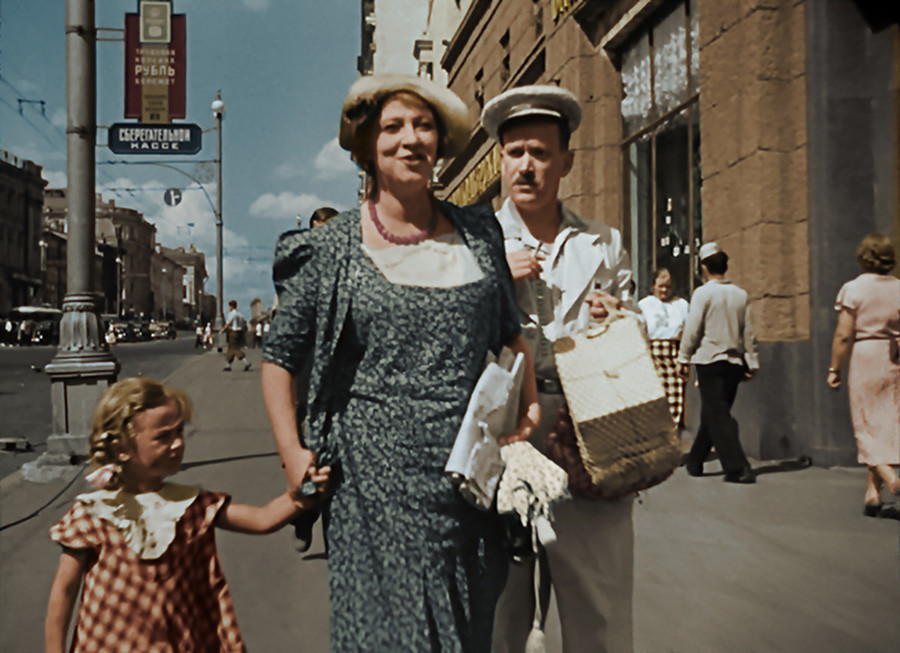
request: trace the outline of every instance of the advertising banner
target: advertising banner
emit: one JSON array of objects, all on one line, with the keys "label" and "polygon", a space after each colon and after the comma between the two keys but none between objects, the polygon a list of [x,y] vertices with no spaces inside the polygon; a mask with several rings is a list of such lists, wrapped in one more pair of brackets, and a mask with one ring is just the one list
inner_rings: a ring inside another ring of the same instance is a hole
[{"label": "advertising banner", "polygon": [[184,119],[186,114],[186,14],[172,14],[168,27],[170,39],[168,43],[141,41],[141,24],[140,14],[128,12],[125,16],[125,95],[124,118],[137,119],[142,123],[168,123],[173,119]]}]

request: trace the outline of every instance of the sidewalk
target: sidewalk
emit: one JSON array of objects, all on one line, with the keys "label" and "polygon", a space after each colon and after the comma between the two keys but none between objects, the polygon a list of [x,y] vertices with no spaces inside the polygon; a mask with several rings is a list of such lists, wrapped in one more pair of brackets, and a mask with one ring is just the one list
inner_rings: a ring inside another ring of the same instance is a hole
[{"label": "sidewalk", "polygon": [[[635,593],[635,651],[641,653],[860,652],[894,650],[900,642],[900,546],[900,522],[862,517],[863,469],[847,468],[778,471],[775,465],[758,464],[764,472],[755,486],[726,485],[717,474],[693,479],[682,470],[635,504],[636,566]],[[195,419],[189,430],[184,468],[174,481],[232,493],[237,501],[261,504],[282,490],[283,480],[259,391],[259,350],[250,350],[253,371],[222,372],[222,357],[213,353],[191,358],[165,381],[187,390],[195,404]],[[326,565],[319,533],[307,555],[294,553],[290,528],[264,538],[218,531],[219,552],[232,590],[239,622],[250,651],[324,653],[329,649]],[[41,650],[45,600],[58,558],[58,547],[47,538],[47,529],[66,511],[75,495],[89,489],[73,470],[74,482],[51,505],[29,520],[0,532],[0,651],[28,652]],[[44,485],[26,483],[17,472],[0,483],[0,524],[24,518],[66,487],[66,481]],[[559,633],[551,615],[548,653],[560,652]]]}]

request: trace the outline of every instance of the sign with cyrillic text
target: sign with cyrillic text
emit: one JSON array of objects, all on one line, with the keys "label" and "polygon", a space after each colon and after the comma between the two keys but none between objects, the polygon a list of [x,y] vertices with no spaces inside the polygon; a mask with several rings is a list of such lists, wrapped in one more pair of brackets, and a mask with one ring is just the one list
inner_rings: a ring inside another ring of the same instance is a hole
[{"label": "sign with cyrillic text", "polygon": [[108,145],[111,151],[117,154],[197,154],[202,148],[202,129],[197,124],[151,124],[117,123],[110,126],[108,134]]}]

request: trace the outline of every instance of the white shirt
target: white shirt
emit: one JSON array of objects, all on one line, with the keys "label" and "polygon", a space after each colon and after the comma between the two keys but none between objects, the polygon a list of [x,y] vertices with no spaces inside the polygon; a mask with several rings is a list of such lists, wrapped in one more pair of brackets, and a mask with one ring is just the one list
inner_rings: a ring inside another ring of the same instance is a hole
[{"label": "white shirt", "polygon": [[[243,316],[237,309],[232,309],[228,314],[226,320],[226,326],[235,331],[243,331],[245,323]],[[239,317],[242,319],[236,322],[235,318]]]},{"label": "white shirt", "polygon": [[650,295],[641,300],[638,305],[646,324],[649,339],[675,339],[680,337],[689,309],[689,304],[684,298],[676,298],[665,303],[654,295]]},{"label": "white shirt", "polygon": [[541,345],[538,317],[538,283],[542,284],[543,303],[549,302],[542,314],[543,332],[550,341],[586,329],[590,321],[589,308],[585,301],[586,295],[597,288],[623,300],[626,308],[632,309],[632,274],[629,257],[624,248],[620,232],[603,224],[589,224],[561,204],[562,220],[557,236],[551,246],[541,243],[530,232],[511,201],[507,199],[497,214],[504,236],[507,253],[524,249],[534,252],[539,249],[546,254],[539,281],[525,278],[514,283],[525,338],[534,355],[536,373],[539,378],[557,378],[557,373],[552,348]]}]

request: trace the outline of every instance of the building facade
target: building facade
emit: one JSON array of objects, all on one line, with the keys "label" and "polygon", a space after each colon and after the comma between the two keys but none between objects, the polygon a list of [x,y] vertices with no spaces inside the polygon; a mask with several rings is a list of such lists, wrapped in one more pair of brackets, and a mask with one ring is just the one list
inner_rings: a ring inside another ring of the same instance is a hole
[{"label": "building facade", "polygon": [[[697,252],[700,242],[715,240],[731,255],[729,276],[751,295],[753,320],[761,345],[762,374],[741,390],[736,410],[748,454],[769,460],[809,454],[817,464],[851,463],[856,455],[845,394],[831,392],[824,383],[835,321],[833,302],[840,285],[858,274],[853,252],[861,237],[874,229],[898,236],[900,221],[897,181],[900,164],[900,33],[897,4],[844,0],[749,0],[472,0],[440,60],[450,86],[477,116],[486,101],[510,87],[531,83],[560,84],[580,98],[585,118],[571,140],[577,163],[561,187],[563,201],[586,219],[602,221],[621,230],[630,248],[639,297],[648,294],[652,270],[663,265],[672,270],[677,292],[687,297],[699,283]],[[465,151],[438,171],[439,188],[454,203],[488,202],[498,207],[502,197],[499,150],[478,124]]]},{"label": "building facade", "polygon": [[424,37],[431,2],[409,2],[405,0],[361,0],[361,53],[358,58],[357,69],[361,75],[388,73],[399,73],[414,74],[418,73],[418,63],[413,54],[416,42]]},{"label": "building facade", "polygon": [[160,246],[159,250],[164,255],[178,264],[184,269],[183,279],[182,300],[184,305],[183,318],[192,321],[200,320],[202,309],[202,297],[208,276],[206,266],[204,253],[197,251],[193,244],[187,249],[182,247],[172,248]]},{"label": "building facade", "polygon": [[184,321],[186,314],[184,298],[184,283],[185,269],[175,260],[164,253],[158,245],[151,259],[150,277],[152,300],[152,308],[150,314],[154,318],[179,322]]},{"label": "building facade", "polygon": [[44,187],[47,183],[42,176],[42,167],[30,161],[19,159],[5,150],[0,150],[0,314],[5,314],[15,306],[33,304],[40,300],[40,291],[42,286],[40,237]]}]

